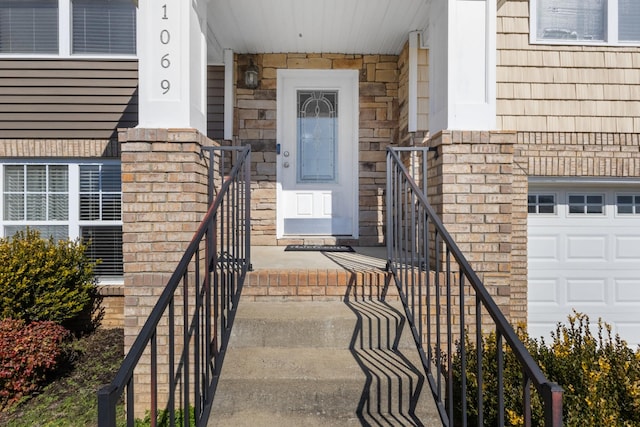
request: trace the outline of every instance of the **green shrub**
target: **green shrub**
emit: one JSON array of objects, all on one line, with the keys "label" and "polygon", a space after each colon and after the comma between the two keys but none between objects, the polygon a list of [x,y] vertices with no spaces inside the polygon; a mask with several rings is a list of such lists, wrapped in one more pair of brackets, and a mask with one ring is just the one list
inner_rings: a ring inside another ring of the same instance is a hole
[{"label": "green shrub", "polygon": [[41,238],[37,231],[29,230],[20,232],[11,238],[0,239],[0,318],[21,319],[28,323],[35,321],[52,321],[69,327],[80,315],[92,310],[97,297],[97,289],[93,271],[94,264],[85,255],[85,246],[79,242],[46,240]]},{"label": "green shrub", "polygon": [[0,411],[8,407],[37,390],[56,369],[64,353],[62,344],[69,335],[68,331],[61,326],[52,322],[34,322],[28,325],[22,320],[5,319],[0,321]]},{"label": "green shrub", "polygon": [[[563,401],[564,421],[567,426],[640,426],[640,350],[634,351],[617,336],[613,337],[610,326],[599,320],[597,335],[593,335],[590,329],[588,316],[575,313],[568,318],[569,325],[559,324],[549,344],[528,337],[522,328],[518,328],[519,336],[548,379],[559,384],[564,390]],[[507,425],[517,426],[524,425],[522,413],[522,393],[523,375],[514,355],[505,347],[504,353],[505,421]],[[495,333],[483,337],[483,367],[484,425],[497,425],[497,354]],[[477,406],[476,349],[475,344],[465,337],[467,356],[467,418],[470,426],[477,424]],[[459,419],[462,412],[461,386],[462,376],[460,345],[453,362],[454,412]],[[543,411],[539,396],[532,386],[532,425],[543,425]]]}]

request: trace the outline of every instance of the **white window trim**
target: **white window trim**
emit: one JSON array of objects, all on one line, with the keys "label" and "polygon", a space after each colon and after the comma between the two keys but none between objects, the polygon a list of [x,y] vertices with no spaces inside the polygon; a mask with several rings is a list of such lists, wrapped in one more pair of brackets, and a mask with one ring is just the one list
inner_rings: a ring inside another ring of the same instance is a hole
[{"label": "white window trim", "polygon": [[530,28],[529,29],[529,38],[530,44],[539,45],[564,45],[587,46],[640,46],[640,41],[635,41],[627,42],[618,40],[618,0],[607,1],[607,17],[605,41],[576,40],[575,41],[567,40],[537,39],[537,6],[538,0],[530,0],[529,17]]},{"label": "white window trim", "polygon": [[[11,54],[0,53],[0,59],[41,59],[45,58],[58,59],[62,58],[67,59],[135,59],[139,56],[136,54],[116,54],[72,54],[72,9],[71,4],[72,0],[58,0],[58,54],[30,53],[9,53]],[[136,21],[140,22],[140,12],[138,7],[136,7]]]},{"label": "white window trim", "polygon": [[[119,160],[104,159],[98,162],[89,160],[85,161],[81,161],[66,159],[38,159],[19,158],[15,159],[4,159],[0,165],[0,206],[3,206],[4,194],[4,165],[68,165],[69,193],[68,192],[69,201],[69,215],[67,221],[4,221],[3,216],[3,212],[0,212],[0,238],[6,237],[4,229],[6,225],[23,225],[26,223],[38,225],[68,225],[69,240],[74,240],[79,238],[81,228],[85,226],[122,226],[124,221],[88,221],[79,219],[80,187],[80,166],[87,165],[95,165],[120,164]],[[112,276],[97,277],[100,284],[123,284],[123,278]]]}]

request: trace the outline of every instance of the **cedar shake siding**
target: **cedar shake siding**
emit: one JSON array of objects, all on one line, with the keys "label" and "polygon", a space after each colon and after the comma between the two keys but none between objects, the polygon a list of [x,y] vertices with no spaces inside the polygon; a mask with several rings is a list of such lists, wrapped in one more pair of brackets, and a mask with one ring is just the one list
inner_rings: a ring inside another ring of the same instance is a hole
[{"label": "cedar shake siding", "polygon": [[499,129],[532,132],[570,132],[639,133],[640,127],[640,47],[529,44],[529,2],[523,0],[499,2],[497,24],[497,124]]},{"label": "cedar shake siding", "polygon": [[211,139],[218,141],[224,140],[224,84],[225,70],[224,66],[208,66],[207,71],[207,136]]},{"label": "cedar shake siding", "polygon": [[138,83],[138,64],[136,60],[111,60],[7,59],[0,61],[0,138],[45,139],[108,139],[117,137],[116,128],[135,127],[138,121],[137,87]]}]

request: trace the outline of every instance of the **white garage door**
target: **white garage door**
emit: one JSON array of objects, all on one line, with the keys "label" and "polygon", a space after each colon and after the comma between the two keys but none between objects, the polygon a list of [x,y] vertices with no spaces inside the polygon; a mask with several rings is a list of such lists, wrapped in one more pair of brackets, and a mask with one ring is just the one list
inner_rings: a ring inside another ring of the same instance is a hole
[{"label": "white garage door", "polygon": [[549,337],[558,322],[566,322],[573,309],[589,315],[591,324],[596,325],[599,317],[612,326],[614,331],[631,345],[640,344],[640,188],[591,187],[587,189],[583,187],[563,188],[541,186],[529,188],[528,238],[529,282],[528,293],[528,317],[529,333],[534,337]]}]

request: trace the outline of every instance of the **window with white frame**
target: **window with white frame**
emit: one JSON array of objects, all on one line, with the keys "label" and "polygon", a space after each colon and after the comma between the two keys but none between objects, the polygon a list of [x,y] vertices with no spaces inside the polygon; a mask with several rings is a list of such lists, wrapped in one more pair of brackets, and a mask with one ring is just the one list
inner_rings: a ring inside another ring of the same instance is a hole
[{"label": "window with white frame", "polygon": [[620,215],[640,215],[640,194],[619,194],[616,198],[617,213]]},{"label": "window with white frame", "polygon": [[610,44],[614,45],[623,44],[640,44],[640,1],[636,0],[531,0],[531,25],[532,41],[539,43]]},{"label": "window with white frame", "polygon": [[568,194],[568,213],[571,215],[603,215],[605,212],[605,196],[601,194]]},{"label": "window with white frame", "polygon": [[133,0],[0,0],[0,55],[57,55],[61,56],[82,55],[106,55],[127,56],[136,54],[136,19],[137,9]]},{"label": "window with white frame", "polygon": [[100,260],[95,270],[97,275],[103,277],[119,277],[123,275],[122,252],[122,224],[120,163],[115,161],[100,163],[17,162],[1,165],[0,181],[2,181],[2,215],[0,219],[0,235],[7,237],[27,228],[36,229],[45,237],[53,237],[57,239],[75,239],[80,238],[88,244],[88,256],[93,260]]},{"label": "window with white frame", "polygon": [[556,196],[553,194],[528,194],[528,214],[556,214]]}]

